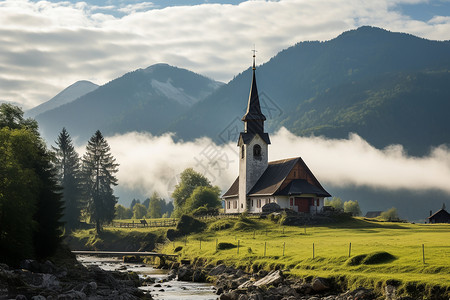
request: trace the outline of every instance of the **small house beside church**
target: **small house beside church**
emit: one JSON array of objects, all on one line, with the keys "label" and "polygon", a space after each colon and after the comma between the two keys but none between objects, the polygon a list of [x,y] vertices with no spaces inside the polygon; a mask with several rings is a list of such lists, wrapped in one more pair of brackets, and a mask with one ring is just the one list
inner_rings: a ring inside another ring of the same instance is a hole
[{"label": "small house beside church", "polygon": [[255,57],[253,57],[253,75],[246,114],[242,118],[244,125],[244,131],[240,133],[238,141],[239,153],[239,175],[229,189],[222,197],[224,201],[224,212],[230,214],[247,212],[252,213],[260,213],[264,205],[270,203],[276,203],[282,208],[291,209],[295,211],[314,214],[320,212],[324,205],[324,198],[331,196],[321,185],[301,157],[291,158],[268,162],[268,146],[271,142],[268,133],[264,132],[264,123],[266,119],[261,110],[256,81],[255,70]]},{"label": "small house beside church", "polygon": [[430,210],[430,215],[427,219],[429,220],[429,223],[450,223],[450,214],[446,211],[445,204],[446,203],[444,203],[441,209],[436,212],[433,214],[432,215]]}]

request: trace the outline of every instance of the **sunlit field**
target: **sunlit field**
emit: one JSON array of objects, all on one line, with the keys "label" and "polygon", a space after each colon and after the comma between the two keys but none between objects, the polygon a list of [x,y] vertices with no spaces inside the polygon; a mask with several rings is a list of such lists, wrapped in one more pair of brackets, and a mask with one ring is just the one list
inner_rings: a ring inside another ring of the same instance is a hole
[{"label": "sunlit field", "polygon": [[[183,247],[178,252],[182,257],[191,259],[204,258],[211,264],[222,262],[244,267],[249,271],[261,268],[269,269],[275,267],[287,270],[287,273],[301,277],[312,276],[335,277],[344,276],[349,287],[364,285],[382,285],[386,280],[393,279],[398,280],[402,283],[423,284],[424,289],[437,284],[448,289],[450,285],[450,225],[411,224],[403,223],[375,222],[362,219],[356,219],[329,226],[299,227],[281,226],[268,220],[248,219],[225,219],[209,222],[209,229],[203,233],[191,235],[186,238],[181,238],[162,247],[160,251],[173,254],[176,247]],[[231,243],[235,248],[224,250],[215,250],[220,243]]]}]

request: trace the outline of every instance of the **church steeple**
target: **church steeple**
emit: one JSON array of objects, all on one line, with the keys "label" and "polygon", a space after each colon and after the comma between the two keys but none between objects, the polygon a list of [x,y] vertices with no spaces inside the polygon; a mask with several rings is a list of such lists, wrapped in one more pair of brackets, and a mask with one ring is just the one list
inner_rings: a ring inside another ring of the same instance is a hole
[{"label": "church steeple", "polygon": [[245,123],[245,132],[254,133],[264,133],[264,121],[267,119],[261,111],[260,103],[258,93],[255,71],[256,70],[255,63],[255,50],[253,50],[253,65],[252,69],[253,75],[251,87],[246,114],[244,115],[242,119]]}]

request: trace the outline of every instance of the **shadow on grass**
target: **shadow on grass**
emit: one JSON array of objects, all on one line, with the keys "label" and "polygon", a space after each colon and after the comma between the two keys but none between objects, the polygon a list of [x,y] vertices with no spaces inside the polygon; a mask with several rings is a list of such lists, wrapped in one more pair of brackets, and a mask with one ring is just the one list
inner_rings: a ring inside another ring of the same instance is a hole
[{"label": "shadow on grass", "polygon": [[388,229],[411,229],[408,227],[400,224],[396,224],[385,222],[378,222],[370,221],[359,219],[351,218],[353,219],[343,219],[341,220],[337,223],[331,224],[328,226],[329,228],[342,229],[353,229],[357,228],[362,229],[381,228]]}]

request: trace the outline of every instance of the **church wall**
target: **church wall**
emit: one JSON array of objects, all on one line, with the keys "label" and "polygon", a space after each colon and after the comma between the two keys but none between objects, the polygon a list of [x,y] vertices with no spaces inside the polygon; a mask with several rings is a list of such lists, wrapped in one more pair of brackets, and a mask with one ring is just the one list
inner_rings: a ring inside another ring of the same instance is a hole
[{"label": "church wall", "polygon": [[233,198],[228,198],[224,200],[224,213],[239,213],[239,208],[238,210],[239,204],[239,198],[237,197]]},{"label": "church wall", "polygon": [[[259,135],[257,135],[247,144],[239,143],[240,158],[239,169],[239,195],[238,212],[250,211],[251,201],[247,201],[247,194],[261,176],[267,167],[268,163],[268,145],[263,141]],[[254,157],[253,152],[253,148],[257,143],[261,148],[261,155],[257,157]],[[242,157],[242,145],[244,148],[244,157]]]}]

